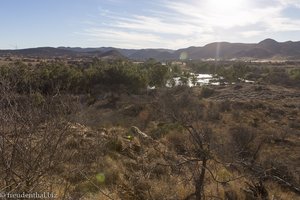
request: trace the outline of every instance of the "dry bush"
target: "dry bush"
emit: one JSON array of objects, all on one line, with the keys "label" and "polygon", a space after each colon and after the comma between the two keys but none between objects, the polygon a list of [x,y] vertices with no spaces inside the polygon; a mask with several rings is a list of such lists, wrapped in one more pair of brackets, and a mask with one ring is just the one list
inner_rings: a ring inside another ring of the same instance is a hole
[{"label": "dry bush", "polygon": [[300,120],[295,120],[297,121],[290,121],[288,124],[289,127],[294,129],[298,129],[299,131],[300,127]]},{"label": "dry bush", "polygon": [[221,112],[227,112],[231,111],[231,102],[227,99],[225,100],[220,102],[219,104],[219,108]]},{"label": "dry bush", "polygon": [[202,87],[200,96],[204,98],[207,98],[211,96],[215,93],[215,90],[213,88],[203,87]]},{"label": "dry bush", "polygon": [[206,113],[205,117],[207,121],[216,121],[221,119],[221,110],[219,104],[210,102],[208,107],[205,112],[206,112]]},{"label": "dry bush", "polygon": [[229,130],[230,131],[232,135],[232,139],[236,146],[238,150],[241,150],[250,148],[251,142],[253,142],[256,136],[255,132],[247,127],[241,126],[236,126],[238,127],[234,127]]},{"label": "dry bush", "polygon": [[[194,192],[189,194],[185,199],[192,199],[194,198],[198,200],[204,199],[206,195],[206,188],[209,181],[216,183],[230,182],[232,180],[227,180],[225,181],[219,180],[209,163],[217,160],[216,153],[220,147],[219,140],[214,140],[214,134],[210,126],[209,127],[207,122],[218,120],[221,118],[219,105],[216,103],[211,103],[206,107],[203,101],[199,100],[199,98],[186,91],[177,96],[175,90],[175,95],[171,95],[167,92],[159,98],[160,108],[165,115],[165,119],[180,124],[184,129],[184,133],[188,139],[188,141],[184,147],[181,147],[184,143],[179,146],[184,153],[177,153],[177,157],[174,159],[165,158],[166,162],[174,169],[172,172],[184,171],[192,176],[185,176],[194,187]],[[169,138],[178,145],[180,137],[173,138]]]},{"label": "dry bush", "polygon": [[15,91],[15,86],[9,82],[3,81],[0,84],[0,107],[2,108],[0,111],[0,160],[1,158],[0,166],[2,179],[0,182],[1,191],[11,192],[12,191],[19,192],[34,191],[40,191],[46,188],[45,179],[55,175],[62,163],[66,161],[64,150],[64,146],[65,138],[71,133],[67,117],[73,112],[72,105],[72,100],[68,97],[59,96],[51,97],[44,97],[39,94],[28,95],[24,95]]},{"label": "dry bush", "polygon": [[171,134],[167,135],[167,137],[166,138],[169,143],[168,147],[169,146],[172,147],[176,153],[180,155],[184,155],[187,151],[188,149],[186,148],[188,140],[187,142],[187,138],[188,139],[184,133],[182,132],[172,132]]}]

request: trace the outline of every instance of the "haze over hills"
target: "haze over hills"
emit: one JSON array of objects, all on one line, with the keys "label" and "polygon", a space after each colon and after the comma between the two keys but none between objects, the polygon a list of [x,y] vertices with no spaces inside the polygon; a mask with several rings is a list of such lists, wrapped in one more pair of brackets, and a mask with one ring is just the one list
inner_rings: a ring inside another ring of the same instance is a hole
[{"label": "haze over hills", "polygon": [[162,61],[163,60],[177,60],[181,58],[184,53],[184,59],[191,59],[195,60],[204,59],[274,59],[291,60],[300,59],[300,41],[296,42],[289,41],[285,42],[278,42],[272,39],[266,39],[256,44],[254,43],[240,43],[218,42],[208,44],[202,47],[190,47],[176,50],[164,49],[125,49],[110,47],[91,48],[69,47],[60,47],[56,48],[48,47],[43,47],[26,49],[16,50],[0,50],[0,56],[5,56],[9,55],[33,57],[85,57],[87,56],[105,58],[126,58],[134,60],[145,60],[152,58]]}]

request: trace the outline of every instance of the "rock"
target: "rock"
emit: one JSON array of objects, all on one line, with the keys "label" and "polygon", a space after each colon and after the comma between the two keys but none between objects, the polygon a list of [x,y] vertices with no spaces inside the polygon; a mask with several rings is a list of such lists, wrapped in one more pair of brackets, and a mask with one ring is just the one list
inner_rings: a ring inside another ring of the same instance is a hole
[{"label": "rock", "polygon": [[131,127],[131,131],[134,135],[135,136],[136,136],[144,138],[149,138],[149,136],[145,133],[139,130],[141,129],[137,128],[139,127],[133,126]]}]

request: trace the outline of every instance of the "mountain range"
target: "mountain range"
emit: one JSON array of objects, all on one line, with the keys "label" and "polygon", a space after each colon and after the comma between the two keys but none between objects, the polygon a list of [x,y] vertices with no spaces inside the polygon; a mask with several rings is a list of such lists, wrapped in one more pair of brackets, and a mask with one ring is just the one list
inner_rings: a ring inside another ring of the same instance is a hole
[{"label": "mountain range", "polygon": [[15,50],[0,50],[0,56],[12,56],[35,57],[91,57],[108,58],[112,59],[117,58],[127,58],[133,60],[141,61],[153,58],[160,61],[169,60],[190,59],[194,60],[207,59],[262,59],[293,60],[300,59],[300,42],[294,42],[290,41],[284,42],[278,42],[272,39],[266,39],[258,43],[240,43],[218,42],[208,44],[202,47],[190,47],[176,50],[166,49],[125,49],[110,47],[91,48],[69,47],[60,47],[56,48],[50,47],[44,47]]}]

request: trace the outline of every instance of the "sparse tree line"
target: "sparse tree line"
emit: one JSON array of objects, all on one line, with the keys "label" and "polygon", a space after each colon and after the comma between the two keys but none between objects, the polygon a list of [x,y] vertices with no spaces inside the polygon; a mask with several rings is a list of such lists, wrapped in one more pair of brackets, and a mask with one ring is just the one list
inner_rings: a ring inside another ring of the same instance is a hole
[{"label": "sparse tree line", "polygon": [[16,83],[16,91],[23,93],[31,93],[34,91],[43,94],[54,94],[61,92],[77,94],[94,93],[100,89],[109,90],[122,90],[131,93],[137,93],[140,91],[145,90],[148,86],[157,88],[161,87],[165,87],[167,83],[175,85],[173,77],[180,77],[181,85],[187,84],[189,78],[193,82],[197,82],[196,78],[191,76],[190,72],[199,73],[206,73],[224,77],[218,81],[228,83],[239,82],[246,79],[264,83],[277,84],[293,86],[299,86],[300,82],[300,68],[291,69],[282,67],[274,67],[256,66],[245,63],[238,62],[230,63],[199,62],[193,61],[188,62],[187,65],[190,71],[183,71],[180,66],[174,65],[164,65],[151,59],[142,64],[133,64],[132,62],[123,60],[115,61],[103,61],[95,59],[90,63],[85,66],[76,66],[68,65],[58,61],[47,63],[42,62],[34,66],[19,62],[3,66],[0,66],[0,77],[12,83]]},{"label": "sparse tree line", "polygon": [[78,94],[83,94],[92,92],[100,88],[108,90],[122,90],[135,93],[150,86],[160,87],[165,85],[170,76],[170,71],[168,66],[164,66],[154,60],[150,60],[143,64],[138,65],[128,61],[103,61],[95,59],[92,63],[84,67],[72,66],[65,64],[61,62],[41,63],[35,66],[29,65],[19,62],[0,67],[0,77],[12,83],[16,83],[16,90],[21,93],[39,92],[43,94],[55,94],[59,92]]},{"label": "sparse tree line", "polygon": [[191,61],[186,64],[195,72],[198,73],[203,73],[214,74],[225,79],[221,80],[230,83],[235,82],[239,82],[243,80],[250,80],[262,83],[283,85],[290,86],[300,86],[300,68],[295,63],[292,68],[287,65],[283,64],[274,65],[266,63],[261,63],[235,62],[203,62]]}]

